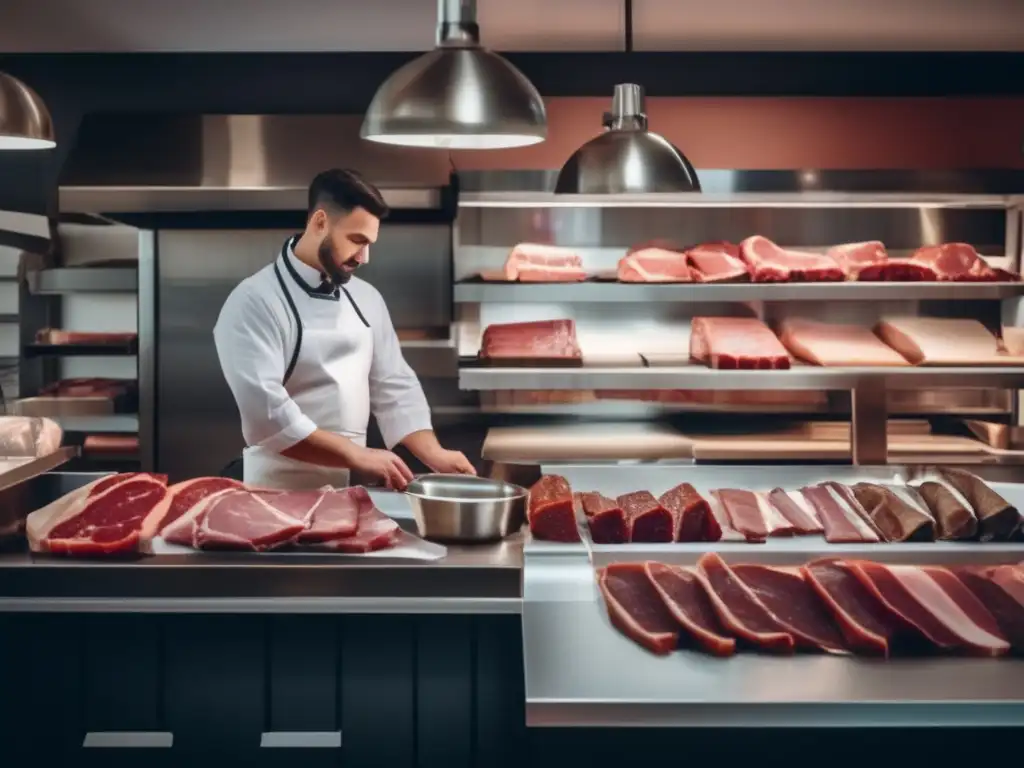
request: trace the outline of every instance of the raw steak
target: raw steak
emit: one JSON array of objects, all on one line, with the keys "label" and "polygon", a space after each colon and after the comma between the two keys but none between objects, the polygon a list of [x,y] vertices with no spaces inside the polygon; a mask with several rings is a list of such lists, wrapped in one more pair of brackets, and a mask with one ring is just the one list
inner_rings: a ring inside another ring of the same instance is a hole
[{"label": "raw steak", "polygon": [[966,470],[950,468],[942,468],[939,473],[967,499],[977,518],[980,537],[982,541],[996,540],[1002,541],[1011,540],[1024,521],[1019,510],[986,484],[982,478]]},{"label": "raw steak", "polygon": [[699,574],[691,569],[649,562],[644,565],[647,576],[676,622],[685,630],[687,637],[707,652],[717,656],[729,656],[735,654],[736,640],[728,636],[717,616],[708,596],[708,589]]},{"label": "raw steak", "polygon": [[978,320],[925,317],[888,318],[876,326],[875,333],[887,344],[913,364],[976,364],[998,356],[1000,352],[998,339]]},{"label": "raw steak", "polygon": [[579,494],[579,505],[588,524],[592,541],[596,544],[619,544],[628,542],[628,533],[625,515],[620,505],[614,500],[595,492]]},{"label": "raw steak", "polygon": [[850,568],[868,589],[891,609],[917,628],[927,639],[942,649],[958,650],[981,655],[1001,655],[1009,651],[1009,645],[991,614],[951,573],[942,568],[906,566],[888,566],[866,561],[859,561]]},{"label": "raw steak", "polygon": [[[296,505],[293,509],[283,505],[282,500],[274,501],[275,506],[280,510],[305,521],[307,526],[296,538],[296,543],[305,544],[328,542],[353,536],[357,531],[360,511],[374,506],[367,490],[362,485],[336,490],[324,490],[317,492],[288,492],[287,497]],[[304,495],[309,494],[310,503],[304,504],[297,499],[300,493]],[[307,509],[306,514],[302,516],[301,509],[305,505]]]},{"label": "raw steak", "polygon": [[912,489],[902,489],[869,483],[857,483],[851,487],[854,496],[867,513],[870,519],[881,532],[886,541],[935,541],[935,524],[924,503]]},{"label": "raw steak", "polygon": [[750,273],[747,266],[740,256],[739,246],[728,242],[699,244],[687,251],[687,258],[695,281],[709,283],[749,281]]},{"label": "raw steak", "polygon": [[944,480],[925,480],[916,489],[928,506],[937,526],[937,539],[942,540],[960,540],[973,539],[977,534],[978,522],[969,501],[954,487]]},{"label": "raw steak", "polygon": [[667,655],[677,647],[679,641],[680,627],[647,576],[643,563],[615,563],[600,570],[598,574],[598,586],[604,598],[610,621],[619,631],[654,654]]},{"label": "raw steak", "polygon": [[754,282],[824,282],[841,281],[845,279],[845,274],[835,259],[827,255],[784,249],[763,236],[751,236],[740,243],[740,254],[750,269]]},{"label": "raw steak", "polygon": [[1004,565],[991,567],[966,567],[955,569],[955,574],[964,584],[984,605],[996,620],[1002,632],[1009,640],[1015,653],[1024,655],[1024,570],[1018,567]]},{"label": "raw steak", "polygon": [[36,332],[36,343],[52,345],[95,344],[123,344],[137,340],[137,333],[85,332],[68,331],[50,328],[44,328]]},{"label": "raw steak", "polygon": [[905,366],[909,363],[897,352],[885,344],[868,328],[860,326],[821,322],[798,318],[788,318],[781,323],[779,338],[788,351],[796,358],[815,365],[828,366]]},{"label": "raw steak", "polygon": [[815,486],[802,488],[801,493],[814,507],[822,524],[826,540],[830,543],[880,542],[882,538],[877,529],[867,520],[867,514],[848,490],[837,484],[825,483]]},{"label": "raw steak", "polygon": [[395,546],[401,537],[402,531],[398,523],[386,515],[373,505],[360,502],[358,517],[357,531],[352,535],[327,541],[320,546],[334,552],[353,554],[361,554]]},{"label": "raw steak", "polygon": [[619,281],[644,283],[659,282],[668,282],[672,283],[691,282],[693,278],[687,263],[687,256],[682,252],[653,247],[648,247],[637,250],[632,250],[618,262],[617,277]]},{"label": "raw steak", "polygon": [[486,358],[535,358],[580,359],[582,354],[576,338],[575,323],[570,319],[502,324],[492,324],[484,330],[480,352],[480,356]]},{"label": "raw steak", "polygon": [[520,243],[512,249],[506,260],[503,270],[504,279],[508,281],[535,282],[577,282],[585,280],[587,275],[583,268],[581,257],[571,249],[548,245],[528,243]]},{"label": "raw steak", "polygon": [[732,526],[730,519],[717,495],[712,492],[707,498],[713,522],[719,532],[718,538],[714,539],[716,541],[745,541],[746,537]]},{"label": "raw steak", "polygon": [[772,534],[791,535],[795,529],[783,515],[770,504],[764,495],[750,491],[733,489],[719,489],[712,492],[724,509],[732,528],[740,532],[749,542],[762,543]]},{"label": "raw steak", "polygon": [[712,514],[708,503],[690,483],[683,483],[665,492],[658,500],[661,506],[670,512],[674,520],[675,542],[717,541],[721,535],[721,530]]},{"label": "raw steak", "polygon": [[811,587],[798,571],[791,571],[760,565],[734,565],[731,570],[746,585],[786,631],[793,635],[797,644],[803,648],[824,650],[833,653],[848,653],[842,634],[832,617]]},{"label": "raw steak", "polygon": [[166,478],[143,473],[127,473],[103,477],[64,496],[43,508],[29,514],[26,520],[26,531],[31,551],[86,556],[119,555],[148,551],[151,539],[156,533],[163,507],[161,503],[167,495]]},{"label": "raw steak", "polygon": [[698,566],[709,586],[708,596],[722,625],[732,634],[760,648],[776,652],[791,653],[794,648],[794,638],[757,598],[753,592],[737,577],[717,553],[707,553],[700,558]]},{"label": "raw steak", "polygon": [[893,643],[903,628],[903,623],[840,562],[819,561],[804,566],[803,571],[808,584],[831,612],[844,636],[848,647],[858,652],[888,656]]},{"label": "raw steak", "polygon": [[564,477],[553,475],[545,475],[532,486],[529,493],[527,518],[530,530],[534,537],[543,540],[566,542],[576,542],[581,540],[575,516],[572,491],[568,482]]},{"label": "raw steak", "polygon": [[693,360],[717,369],[789,369],[791,359],[782,344],[771,330],[760,320],[753,318],[719,317],[697,317],[692,320],[690,342],[690,356]]},{"label": "raw steak", "polygon": [[943,281],[989,282],[999,280],[999,275],[989,267],[972,246],[962,243],[948,243],[941,245],[925,246],[914,252],[910,258],[912,262],[928,267],[933,270],[938,280]]},{"label": "raw steak", "polygon": [[673,542],[676,529],[672,513],[665,509],[649,491],[639,491],[618,497],[617,503],[625,513],[628,538],[629,542]]},{"label": "raw steak", "polygon": [[[220,477],[201,477],[174,484],[168,488],[169,492],[163,506],[163,513],[157,529],[167,541],[167,529],[204,499],[213,494],[228,489],[244,489],[242,482],[228,478]],[[187,542],[180,541],[177,543],[186,543],[191,546],[193,533],[191,521],[188,525]],[[170,531],[180,539],[184,539],[184,533],[176,533],[173,527]]]},{"label": "raw steak", "polygon": [[845,273],[848,280],[867,282],[880,282],[934,281],[938,278],[930,266],[907,259],[890,259],[883,243],[879,241],[868,241],[835,246],[828,251],[828,255],[835,259]]},{"label": "raw steak", "polygon": [[244,490],[229,490],[216,496],[206,507],[198,522],[194,538],[194,546],[201,549],[260,551],[274,548],[289,542],[305,529],[305,522],[279,510],[274,502],[275,492],[256,492]]},{"label": "raw steak", "polygon": [[781,488],[777,488],[768,493],[768,502],[789,522],[795,534],[811,534],[823,532],[823,527],[813,507],[799,491],[790,492]]}]

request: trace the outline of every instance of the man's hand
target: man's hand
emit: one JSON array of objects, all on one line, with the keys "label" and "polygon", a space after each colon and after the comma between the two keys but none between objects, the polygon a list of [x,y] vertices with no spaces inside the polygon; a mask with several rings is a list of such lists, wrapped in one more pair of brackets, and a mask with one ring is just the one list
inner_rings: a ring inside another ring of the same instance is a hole
[{"label": "man's hand", "polygon": [[404,490],[413,479],[414,475],[402,459],[390,451],[370,448],[359,448],[353,452],[351,459],[351,468],[355,471],[378,480],[382,480],[388,488],[393,488],[397,490]]},{"label": "man's hand", "polygon": [[441,449],[422,459],[436,473],[473,475],[477,474],[475,468],[461,452],[450,450]]}]

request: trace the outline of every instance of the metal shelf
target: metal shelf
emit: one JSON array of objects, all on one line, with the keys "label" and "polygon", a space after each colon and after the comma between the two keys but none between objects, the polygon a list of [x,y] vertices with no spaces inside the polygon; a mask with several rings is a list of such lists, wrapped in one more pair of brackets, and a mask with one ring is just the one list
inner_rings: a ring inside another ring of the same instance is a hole
[{"label": "metal shelf", "polygon": [[581,303],[585,302],[604,303],[691,302],[809,301],[962,300],[997,300],[1024,295],[1024,283],[961,283],[939,282],[870,283],[718,284],[636,284],[608,282],[559,283],[499,283],[463,282],[454,285],[454,302],[459,303]]},{"label": "metal shelf", "polygon": [[70,267],[49,269],[28,273],[28,286],[31,293],[39,295],[75,293],[81,292],[122,293],[136,293],[138,286],[138,270],[130,267]]},{"label": "metal shelf", "polygon": [[137,434],[139,430],[139,417],[135,414],[111,414],[109,415],[53,416],[48,417],[58,423],[65,432],[87,433],[94,434]]},{"label": "metal shelf", "polygon": [[672,367],[642,368],[526,368],[460,367],[459,388],[465,390],[635,389],[640,390],[697,389],[712,390],[748,390],[771,389],[800,390],[853,390],[866,384],[881,385],[888,389],[953,388],[983,387],[988,388],[1024,388],[1024,367],[909,367],[900,369],[871,367],[841,368],[797,367],[787,370],[718,370],[695,365]]}]

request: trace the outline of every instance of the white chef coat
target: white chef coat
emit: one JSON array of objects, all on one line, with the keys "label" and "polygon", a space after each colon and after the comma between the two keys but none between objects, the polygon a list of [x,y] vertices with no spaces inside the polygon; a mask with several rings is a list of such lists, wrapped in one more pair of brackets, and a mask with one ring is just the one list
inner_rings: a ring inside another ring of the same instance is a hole
[{"label": "white chef coat", "polygon": [[372,410],[389,450],[412,432],[431,428],[430,410],[418,379],[402,356],[399,341],[383,298],[376,289],[356,276],[332,294],[320,291],[322,273],[297,259],[292,249],[296,237],[288,239],[276,261],[240,283],[227,298],[213,331],[222,370],[239,408],[246,447],[243,456],[245,482],[260,486],[293,489],[317,488],[325,484],[340,486],[348,484],[348,470],[302,463],[279,454],[304,439],[318,428],[335,432],[365,447],[367,423]]}]

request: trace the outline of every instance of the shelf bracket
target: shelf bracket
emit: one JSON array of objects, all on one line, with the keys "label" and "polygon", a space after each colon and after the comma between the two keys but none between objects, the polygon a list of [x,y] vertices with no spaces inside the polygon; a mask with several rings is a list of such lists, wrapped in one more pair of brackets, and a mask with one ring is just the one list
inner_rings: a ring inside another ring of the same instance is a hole
[{"label": "shelf bracket", "polygon": [[851,440],[852,460],[855,465],[885,465],[888,460],[887,431],[887,389],[883,378],[860,380],[851,392],[852,407],[851,430]]}]

